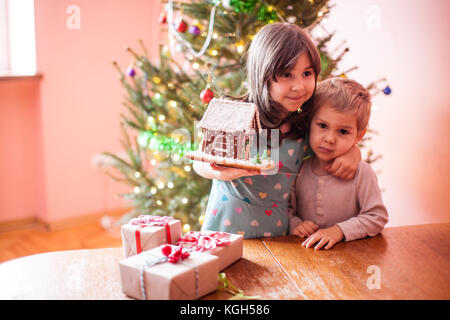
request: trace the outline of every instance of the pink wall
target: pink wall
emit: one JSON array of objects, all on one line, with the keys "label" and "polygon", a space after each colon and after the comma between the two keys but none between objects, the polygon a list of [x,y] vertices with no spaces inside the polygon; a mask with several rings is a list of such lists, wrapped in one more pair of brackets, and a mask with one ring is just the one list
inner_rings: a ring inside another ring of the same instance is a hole
[{"label": "pink wall", "polygon": [[[0,221],[10,220],[37,215],[48,223],[85,214],[101,212],[126,206],[124,202],[116,198],[116,194],[128,189],[114,182],[91,164],[94,155],[104,151],[118,152],[123,151],[118,141],[120,137],[119,114],[125,110],[122,104],[124,92],[118,80],[118,75],[111,63],[115,59],[124,68],[131,62],[130,55],[123,50],[127,46],[139,49],[137,39],[142,38],[153,56],[158,53],[159,31],[158,17],[161,9],[160,1],[135,0],[131,1],[107,0],[87,1],[40,0],[35,3],[37,57],[37,69],[44,76],[40,84],[40,101],[38,87],[29,90],[12,82],[7,85],[16,89],[16,94],[0,95],[0,116],[2,123],[0,141],[4,142],[14,136],[14,143],[9,143],[8,158],[2,155],[0,165],[2,175]],[[19,129],[28,127],[26,120],[35,126],[41,118],[42,151],[41,180],[35,182],[33,188],[43,190],[45,208],[35,206],[36,200],[30,201],[23,199],[22,191],[30,179],[28,165],[26,173],[22,171],[23,165],[33,161],[36,148],[33,142],[25,139],[32,132],[28,129],[26,137]],[[70,30],[65,26],[70,14],[65,12],[70,4],[80,6],[81,29]],[[10,103],[6,111],[3,105],[13,99],[17,100]],[[7,122],[5,116],[12,120]],[[20,123],[16,128],[14,122]],[[20,180],[15,176],[18,172]]]},{"label": "pink wall", "polygon": [[41,216],[45,211],[45,191],[42,187],[44,175],[42,157],[42,140],[39,109],[39,97],[40,93],[39,80],[32,78],[26,79],[0,80],[0,188],[0,220],[22,219],[34,216]]},{"label": "pink wall", "polygon": [[[37,67],[44,77],[40,82],[10,81],[0,83],[0,221],[4,221],[36,216],[51,222],[82,215],[125,207],[125,203],[115,197],[117,193],[127,190],[125,186],[117,184],[91,165],[93,156],[103,151],[121,152],[119,118],[125,93],[110,62],[115,59],[124,67],[132,60],[123,48],[127,45],[138,49],[138,38],[143,38],[153,57],[157,57],[157,43],[166,40],[157,21],[162,6],[158,0],[89,0],[38,0],[36,6]],[[371,146],[384,157],[374,165],[380,171],[379,180],[386,205],[390,213],[390,226],[449,221],[448,197],[449,181],[449,96],[447,75],[449,70],[449,47],[447,39],[450,23],[445,15],[449,10],[450,4],[447,0],[421,1],[397,0],[338,0],[326,25],[330,31],[336,30],[335,45],[345,39],[351,49],[342,67],[357,65],[360,69],[348,75],[365,84],[380,77],[387,77],[394,93],[388,97],[380,95],[373,100],[379,108],[372,116],[371,127],[379,132]],[[67,15],[66,10],[69,5],[78,5],[81,10],[81,30],[69,30],[66,26]],[[371,5],[378,6],[381,23],[375,29],[368,21],[373,18],[369,9]]]}]

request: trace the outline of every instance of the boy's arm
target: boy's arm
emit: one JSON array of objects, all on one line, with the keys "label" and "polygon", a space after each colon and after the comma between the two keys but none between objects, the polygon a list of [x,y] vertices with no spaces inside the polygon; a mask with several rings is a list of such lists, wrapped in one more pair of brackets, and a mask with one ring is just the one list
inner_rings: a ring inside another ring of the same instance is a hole
[{"label": "boy's arm", "polygon": [[344,234],[344,239],[347,241],[364,238],[368,236],[374,236],[380,233],[388,221],[388,214],[382,200],[381,193],[378,186],[376,175],[372,168],[367,163],[363,162],[360,165],[360,169],[356,178],[357,199],[361,209],[358,215],[343,222],[336,224],[340,227]]}]

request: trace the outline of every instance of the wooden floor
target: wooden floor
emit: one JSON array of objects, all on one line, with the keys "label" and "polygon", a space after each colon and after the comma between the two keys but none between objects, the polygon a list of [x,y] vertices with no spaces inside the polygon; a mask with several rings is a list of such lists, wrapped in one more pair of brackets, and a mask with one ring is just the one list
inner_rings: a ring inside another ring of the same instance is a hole
[{"label": "wooden floor", "polygon": [[102,227],[99,217],[99,219],[54,231],[48,231],[39,226],[26,228],[14,231],[0,232],[0,263],[12,259],[39,253],[64,250],[89,249],[97,248],[118,247],[122,245],[119,228],[117,228],[113,231],[108,231]]}]

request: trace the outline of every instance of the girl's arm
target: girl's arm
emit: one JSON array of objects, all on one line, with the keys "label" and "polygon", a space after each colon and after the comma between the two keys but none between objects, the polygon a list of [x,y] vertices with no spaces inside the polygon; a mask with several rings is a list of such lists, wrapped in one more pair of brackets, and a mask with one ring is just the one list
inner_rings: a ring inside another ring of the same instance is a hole
[{"label": "girl's arm", "polygon": [[355,144],[349,151],[341,156],[336,158],[333,162],[324,168],[328,171],[328,173],[342,179],[350,180],[354,178],[361,158],[361,153],[358,147]]},{"label": "girl's arm", "polygon": [[215,179],[220,180],[229,181],[245,176],[259,175],[259,171],[242,169],[228,167],[218,166],[217,165],[199,161],[194,161],[193,168],[196,173],[205,178],[210,179]]}]

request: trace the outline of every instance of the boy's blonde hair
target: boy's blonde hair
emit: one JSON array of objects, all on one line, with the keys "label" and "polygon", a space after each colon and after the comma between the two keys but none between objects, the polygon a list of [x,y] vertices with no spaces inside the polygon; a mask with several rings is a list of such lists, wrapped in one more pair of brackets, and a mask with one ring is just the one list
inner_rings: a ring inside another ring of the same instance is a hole
[{"label": "boy's blonde hair", "polygon": [[363,130],[367,128],[371,112],[371,106],[370,93],[360,84],[353,80],[344,78],[332,77],[334,78],[329,78],[317,84],[311,116],[311,120],[317,110],[325,104],[338,111],[348,113],[354,112],[356,116],[357,131],[359,135]]}]

